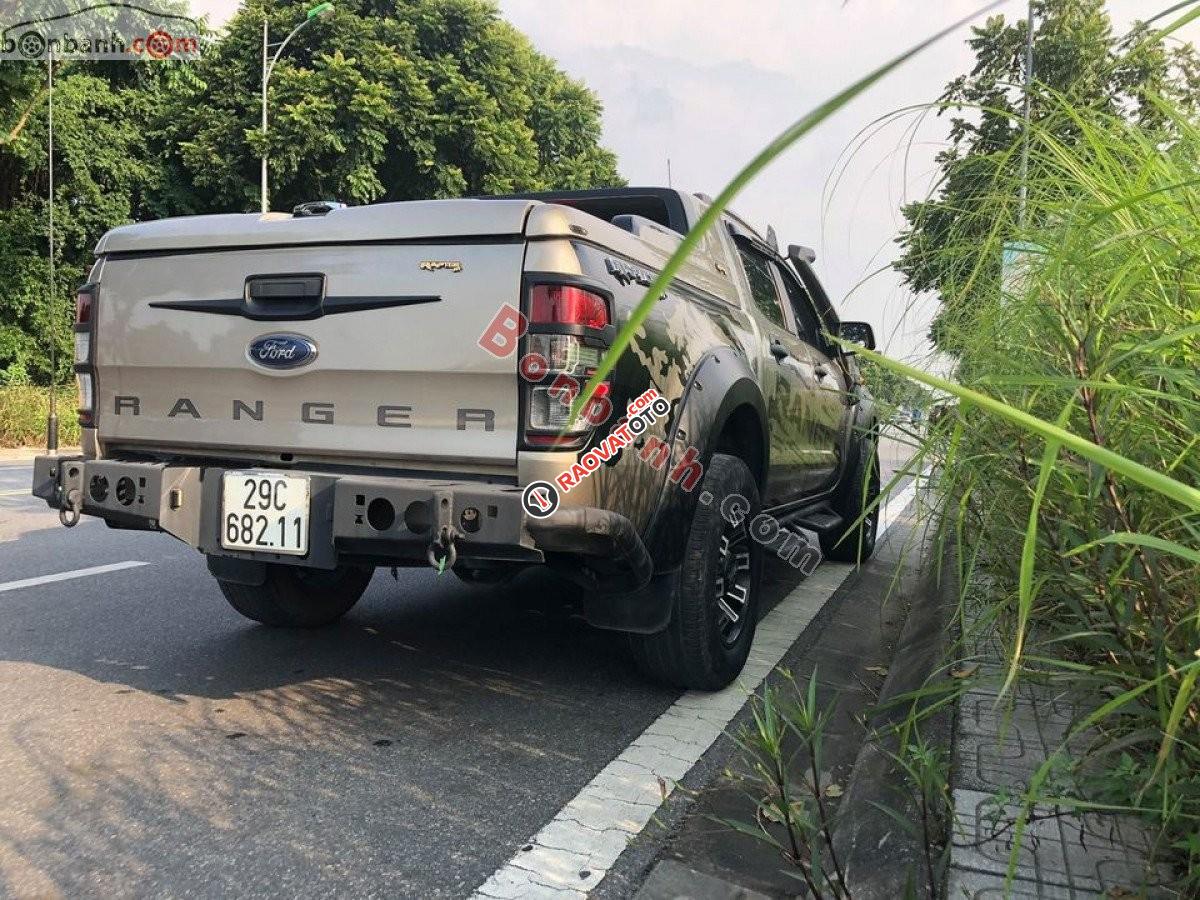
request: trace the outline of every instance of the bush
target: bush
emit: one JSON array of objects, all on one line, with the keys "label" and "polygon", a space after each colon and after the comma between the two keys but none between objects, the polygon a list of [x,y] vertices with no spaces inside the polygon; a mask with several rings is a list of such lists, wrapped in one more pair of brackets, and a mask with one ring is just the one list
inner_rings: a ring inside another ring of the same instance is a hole
[{"label": "bush", "polygon": [[[44,446],[49,405],[48,389],[44,387],[20,386],[0,386],[0,447]],[[77,399],[73,388],[58,388],[59,443],[62,447],[79,445],[80,431],[75,410]]]}]

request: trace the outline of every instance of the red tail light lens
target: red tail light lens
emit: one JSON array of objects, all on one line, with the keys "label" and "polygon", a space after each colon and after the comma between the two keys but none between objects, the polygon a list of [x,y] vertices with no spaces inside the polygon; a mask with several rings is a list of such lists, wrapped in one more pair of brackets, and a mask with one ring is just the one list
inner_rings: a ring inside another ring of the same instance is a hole
[{"label": "red tail light lens", "polygon": [[577,286],[552,284],[548,285],[536,285],[531,289],[530,324],[560,324],[579,325],[600,329],[609,325],[609,315],[607,303],[602,296]]},{"label": "red tail light lens", "polygon": [[95,323],[94,319],[98,285],[94,283],[84,284],[77,292],[74,337],[75,350],[74,365],[78,389],[78,419],[81,426],[95,427],[96,391],[95,373],[92,364]]},{"label": "red tail light lens", "polygon": [[527,311],[528,329],[522,340],[522,352],[526,361],[519,370],[528,384],[524,386],[523,431],[527,446],[565,448],[581,446],[591,432],[607,420],[612,408],[607,396],[609,386],[606,382],[586,409],[572,418],[571,406],[583,386],[596,370],[607,347],[609,335],[606,329],[612,324],[608,298],[595,289],[570,284],[545,283],[530,285]]},{"label": "red tail light lens", "polygon": [[82,289],[76,294],[76,310],[75,325],[86,325],[90,324],[93,310],[95,293],[90,286]]}]

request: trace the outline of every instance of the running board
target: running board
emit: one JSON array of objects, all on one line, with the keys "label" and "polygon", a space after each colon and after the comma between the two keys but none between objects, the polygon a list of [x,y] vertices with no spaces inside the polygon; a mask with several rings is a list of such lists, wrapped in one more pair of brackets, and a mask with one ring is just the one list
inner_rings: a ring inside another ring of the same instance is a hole
[{"label": "running board", "polygon": [[798,526],[822,534],[832,533],[844,528],[845,520],[826,506],[806,509],[781,517],[781,524],[788,526]]}]

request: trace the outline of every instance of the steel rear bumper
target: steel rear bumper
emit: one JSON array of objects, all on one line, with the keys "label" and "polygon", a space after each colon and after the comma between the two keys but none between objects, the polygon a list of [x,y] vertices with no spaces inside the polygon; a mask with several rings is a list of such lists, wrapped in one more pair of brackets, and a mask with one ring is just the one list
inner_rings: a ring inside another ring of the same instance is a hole
[{"label": "steel rear bumper", "polygon": [[[100,517],[116,528],[166,531],[212,558],[277,563],[331,569],[342,561],[361,560],[377,564],[425,562],[436,536],[451,534],[458,561],[550,562],[590,588],[606,591],[639,589],[650,580],[653,565],[639,535],[625,516],[597,508],[562,509],[545,520],[526,516],[519,487],[462,480],[438,480],[294,470],[285,471],[310,476],[311,496],[309,553],[300,557],[272,553],[225,550],[220,544],[221,482],[225,467],[103,460],[43,455],[35,458],[32,492],[54,508]],[[385,514],[368,515],[373,504]]]}]

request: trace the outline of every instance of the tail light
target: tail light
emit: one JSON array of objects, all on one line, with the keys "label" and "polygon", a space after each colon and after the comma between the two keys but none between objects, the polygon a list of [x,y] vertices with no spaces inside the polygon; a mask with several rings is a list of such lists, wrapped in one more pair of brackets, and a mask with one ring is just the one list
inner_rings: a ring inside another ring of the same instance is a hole
[{"label": "tail light", "polygon": [[78,412],[80,425],[87,427],[94,425],[96,411],[94,353],[95,313],[98,296],[98,285],[90,283],[79,288],[76,295],[76,312],[74,330],[74,368],[78,390]]},{"label": "tail light", "polygon": [[76,314],[75,323],[77,325],[90,325],[95,299],[96,285],[86,284],[78,289],[76,297]]},{"label": "tail light", "polygon": [[524,410],[524,432],[526,445],[544,447],[572,447],[581,445],[591,430],[608,418],[611,407],[608,401],[609,383],[601,384],[588,407],[571,421],[570,407],[596,369],[612,338],[613,331],[610,296],[590,286],[561,283],[538,283],[530,286],[527,307],[528,326],[522,345],[520,371],[527,383]]},{"label": "tail light", "polygon": [[594,292],[574,285],[551,284],[533,286],[530,295],[530,324],[557,325],[577,325],[601,330],[610,324],[607,299]]}]

